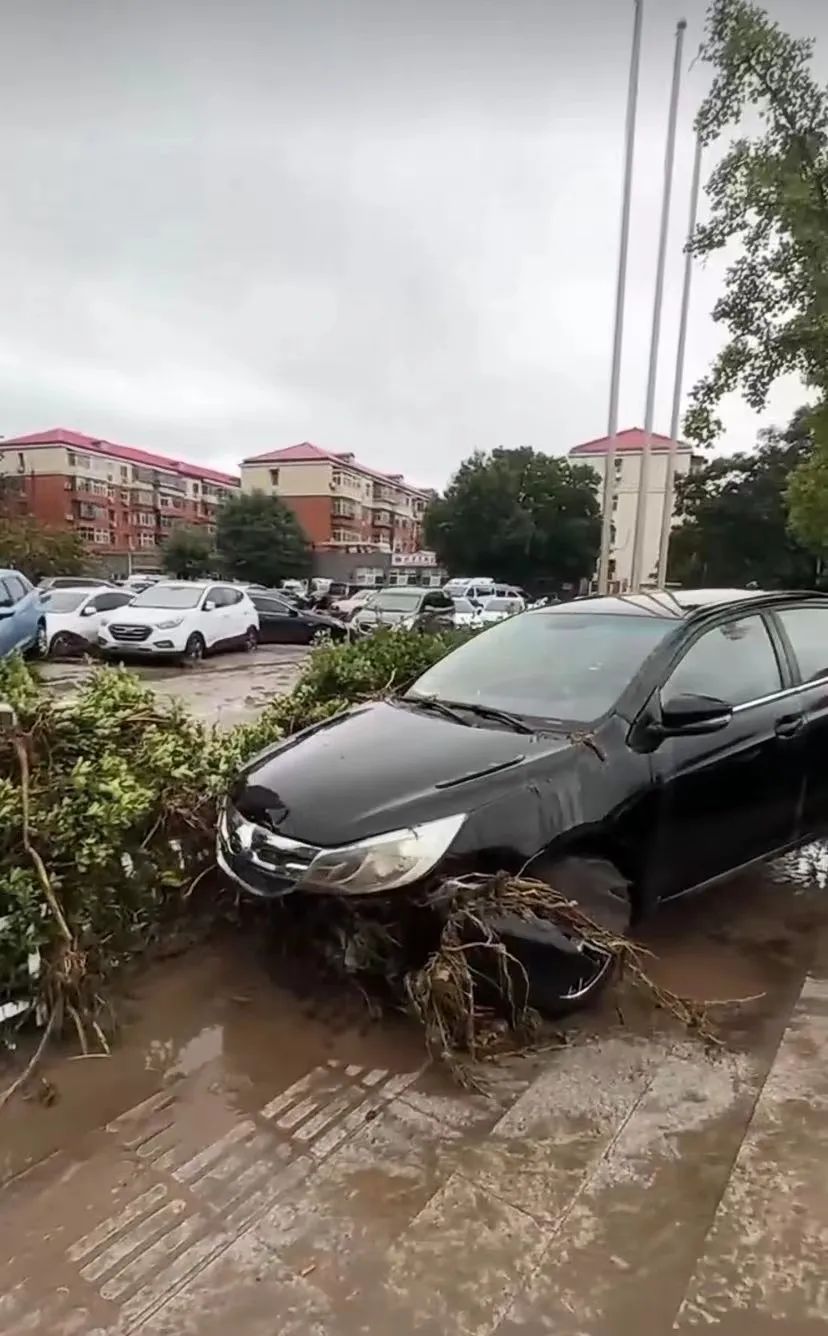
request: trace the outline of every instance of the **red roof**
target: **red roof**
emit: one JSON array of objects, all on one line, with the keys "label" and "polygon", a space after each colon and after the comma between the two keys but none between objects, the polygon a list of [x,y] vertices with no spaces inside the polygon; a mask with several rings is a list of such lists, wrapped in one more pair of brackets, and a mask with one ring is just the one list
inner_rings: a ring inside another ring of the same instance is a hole
[{"label": "red roof", "polygon": [[91,437],[75,431],[59,427],[10,439],[0,439],[0,450],[9,447],[35,447],[61,444],[87,452],[106,455],[136,464],[173,472],[185,477],[194,478],[228,486],[240,486],[240,480],[237,476],[134,448]]},{"label": "red roof", "polygon": [[[638,427],[618,432],[616,439],[616,452],[642,451],[645,438],[644,430]],[[577,445],[569,451],[569,456],[604,454],[608,451],[610,438],[605,436]],[[651,447],[653,451],[667,450],[671,443],[670,437],[653,432],[651,436]],[[677,447],[681,450],[690,450],[690,446],[680,440]]]},{"label": "red roof", "polygon": [[308,442],[298,444],[242,460],[242,465],[287,462],[328,462],[336,465],[350,467],[384,482],[390,482],[420,492],[424,490],[407,481],[399,474],[386,473],[359,462],[350,452],[335,452],[326,450]]}]

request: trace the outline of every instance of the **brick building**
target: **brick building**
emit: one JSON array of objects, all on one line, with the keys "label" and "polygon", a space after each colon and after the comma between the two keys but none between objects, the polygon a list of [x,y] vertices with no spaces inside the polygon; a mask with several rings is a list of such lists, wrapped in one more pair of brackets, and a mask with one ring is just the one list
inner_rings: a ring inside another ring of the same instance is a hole
[{"label": "brick building", "polygon": [[276,493],[293,509],[303,529],[316,549],[397,553],[413,553],[420,550],[423,513],[431,494],[406,482],[401,474],[386,474],[358,462],[352,454],[327,451],[307,442],[242,460],[240,481],[244,492]]},{"label": "brick building", "polygon": [[77,532],[85,541],[90,552],[107,570],[117,574],[133,567],[151,570],[159,566],[159,548],[175,524],[202,525],[214,532],[216,505],[228,494],[239,490],[239,478],[219,471],[59,428],[10,439],[0,439],[0,476],[6,493],[19,493],[19,505],[44,523]]}]

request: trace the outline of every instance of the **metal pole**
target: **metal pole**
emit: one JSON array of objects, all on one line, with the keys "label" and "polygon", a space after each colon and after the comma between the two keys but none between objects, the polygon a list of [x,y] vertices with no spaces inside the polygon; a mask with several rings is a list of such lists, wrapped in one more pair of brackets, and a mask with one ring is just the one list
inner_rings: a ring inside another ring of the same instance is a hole
[{"label": "metal pole", "polygon": [[683,18],[677,25],[671,94],[664,167],[664,183],[652,324],[650,354],[646,395],[644,436],[641,453],[632,563],[631,586],[634,591],[640,589],[642,578],[642,562],[645,533],[649,471],[655,400],[667,240],[669,223],[682,52],[686,22]]},{"label": "metal pole", "polygon": [[697,135],[690,194],[687,246],[685,252],[685,262],[670,432],[670,442],[666,465],[665,490],[663,504],[657,576],[658,588],[665,586],[673,508],[676,463],[678,450],[678,439],[688,318],[693,264],[693,257],[689,247],[696,228],[700,183],[702,148],[701,138]]},{"label": "metal pole", "polygon": [[643,0],[634,0],[634,19],[626,114],[623,193],[622,199],[621,222],[608,418],[608,446],[605,458],[605,474],[603,490],[601,540],[598,573],[598,588],[601,593],[607,592],[612,531],[612,509],[615,490],[615,464],[619,392],[629,238],[631,190],[633,169],[643,7]]}]

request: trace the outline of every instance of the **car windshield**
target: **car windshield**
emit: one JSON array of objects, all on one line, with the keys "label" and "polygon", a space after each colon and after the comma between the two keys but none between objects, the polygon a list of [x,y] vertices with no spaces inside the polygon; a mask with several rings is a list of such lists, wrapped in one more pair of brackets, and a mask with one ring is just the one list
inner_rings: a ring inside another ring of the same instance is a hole
[{"label": "car windshield", "polygon": [[81,588],[77,589],[66,589],[61,588],[46,592],[44,596],[44,605],[47,612],[54,613],[68,613],[76,610],[90,595],[90,590]]},{"label": "car windshield", "polygon": [[417,607],[422,597],[422,590],[391,589],[373,594],[366,600],[365,607],[382,612],[408,612]]},{"label": "car windshield", "polygon": [[168,609],[183,609],[197,607],[204,591],[202,586],[183,585],[156,585],[149,587],[132,600],[131,606]]},{"label": "car windshield", "polygon": [[431,697],[450,702],[482,705],[533,718],[582,723],[595,721],[612,707],[651,651],[676,625],[676,620],[662,617],[538,611],[500,621],[429,668],[406,693],[410,698]]}]

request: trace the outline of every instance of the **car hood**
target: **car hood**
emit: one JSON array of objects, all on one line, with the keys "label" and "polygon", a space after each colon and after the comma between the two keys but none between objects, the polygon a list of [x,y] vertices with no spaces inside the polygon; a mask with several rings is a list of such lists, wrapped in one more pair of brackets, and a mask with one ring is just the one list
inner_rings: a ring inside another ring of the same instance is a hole
[{"label": "car hood", "polygon": [[553,754],[572,747],[566,735],[522,735],[494,726],[465,726],[429,712],[384,702],[365,705],[325,722],[253,760],[236,784],[231,796],[243,815],[288,837],[323,846],[339,845],[461,811],[469,812],[493,800],[506,786],[528,780],[530,770]]},{"label": "car hood", "polygon": [[354,616],[354,620],[368,624],[375,624],[394,625],[406,619],[417,615],[419,609],[414,607],[404,611],[388,611],[362,607],[358,609]]}]

